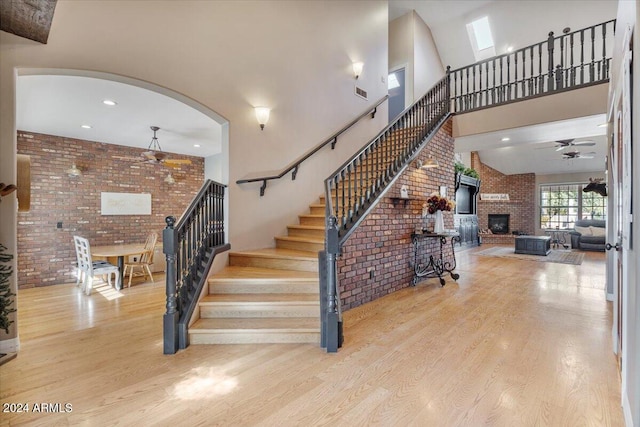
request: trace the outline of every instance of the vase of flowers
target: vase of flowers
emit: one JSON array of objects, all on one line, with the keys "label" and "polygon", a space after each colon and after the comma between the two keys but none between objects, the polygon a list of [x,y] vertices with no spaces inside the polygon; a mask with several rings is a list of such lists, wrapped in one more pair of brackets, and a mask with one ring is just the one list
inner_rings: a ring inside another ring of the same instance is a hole
[{"label": "vase of flowers", "polygon": [[444,223],[443,218],[442,211],[451,211],[455,207],[455,203],[440,195],[434,192],[427,200],[423,207],[423,216],[426,216],[426,214],[435,214],[435,222],[433,232],[436,233],[440,233],[444,232]]}]

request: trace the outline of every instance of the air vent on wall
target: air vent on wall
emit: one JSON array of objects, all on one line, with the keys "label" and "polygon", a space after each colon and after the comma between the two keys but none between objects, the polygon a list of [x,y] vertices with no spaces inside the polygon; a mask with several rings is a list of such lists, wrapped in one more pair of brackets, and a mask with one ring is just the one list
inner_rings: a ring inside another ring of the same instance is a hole
[{"label": "air vent on wall", "polygon": [[367,96],[367,92],[364,90],[356,86],[355,87],[355,94],[360,97],[366,100],[368,99]]}]

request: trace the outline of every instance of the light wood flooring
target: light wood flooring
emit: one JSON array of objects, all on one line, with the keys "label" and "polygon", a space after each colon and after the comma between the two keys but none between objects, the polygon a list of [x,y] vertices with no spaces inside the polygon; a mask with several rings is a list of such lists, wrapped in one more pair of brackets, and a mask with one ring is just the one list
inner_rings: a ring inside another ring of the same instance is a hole
[{"label": "light wood flooring", "polygon": [[328,354],[313,344],[293,344],[193,346],[173,356],[162,355],[163,278],[154,284],[138,284],[119,292],[98,286],[89,298],[71,284],[19,291],[21,350],[17,358],[0,367],[0,403],[50,403],[72,404],[72,413],[0,413],[0,425],[245,426],[313,426],[317,425],[372,426],[624,426],[620,406],[620,386],[611,341],[611,304],[604,301],[604,253],[588,253],[581,266],[493,258],[474,255],[478,248],[458,253],[458,284],[449,279],[443,289],[432,279],[344,313],[346,344],[337,354]]}]

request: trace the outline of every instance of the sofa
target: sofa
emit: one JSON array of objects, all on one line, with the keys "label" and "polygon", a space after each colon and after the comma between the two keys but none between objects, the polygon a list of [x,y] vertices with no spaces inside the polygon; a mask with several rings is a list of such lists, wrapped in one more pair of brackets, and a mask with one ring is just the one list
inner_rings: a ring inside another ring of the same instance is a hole
[{"label": "sofa", "polygon": [[576,220],[573,230],[569,232],[571,238],[571,247],[575,249],[597,251],[605,251],[606,237],[606,222],[602,220],[589,219],[585,220]]}]

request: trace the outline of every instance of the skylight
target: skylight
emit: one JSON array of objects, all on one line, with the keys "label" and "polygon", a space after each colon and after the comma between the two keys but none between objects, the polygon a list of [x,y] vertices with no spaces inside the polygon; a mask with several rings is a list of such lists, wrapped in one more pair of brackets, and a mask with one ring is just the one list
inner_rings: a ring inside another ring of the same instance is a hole
[{"label": "skylight", "polygon": [[466,25],[468,34],[476,61],[478,61],[495,56],[495,48],[490,25],[487,15]]},{"label": "skylight", "polygon": [[474,33],[477,48],[479,51],[490,48],[494,46],[494,44],[488,19],[486,16],[471,23]]}]

